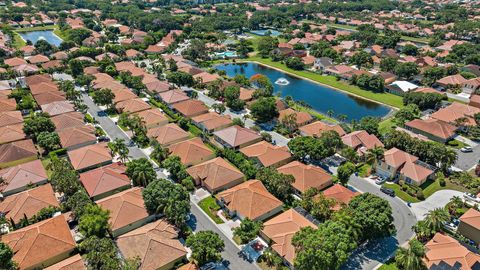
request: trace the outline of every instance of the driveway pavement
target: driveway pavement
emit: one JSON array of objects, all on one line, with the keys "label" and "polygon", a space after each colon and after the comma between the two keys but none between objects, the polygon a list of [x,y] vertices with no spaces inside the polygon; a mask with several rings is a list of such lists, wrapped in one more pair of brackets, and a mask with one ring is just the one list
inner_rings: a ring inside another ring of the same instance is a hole
[{"label": "driveway pavement", "polygon": [[443,208],[454,196],[458,196],[462,198],[462,192],[453,190],[441,190],[436,192],[429,197],[425,200],[421,202],[411,204],[411,208],[417,219],[418,220],[424,220],[425,214],[432,210],[436,208]]},{"label": "driveway pavement", "polygon": [[475,167],[480,159],[480,145],[476,145],[478,146],[473,147],[473,152],[468,153],[464,153],[459,150],[455,150],[458,154],[457,160],[453,167],[455,167],[464,171],[467,171]]}]

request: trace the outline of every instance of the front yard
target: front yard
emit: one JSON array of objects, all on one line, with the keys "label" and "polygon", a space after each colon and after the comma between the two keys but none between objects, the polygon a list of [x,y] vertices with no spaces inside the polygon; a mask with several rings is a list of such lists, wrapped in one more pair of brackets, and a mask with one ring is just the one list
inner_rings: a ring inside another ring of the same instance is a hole
[{"label": "front yard", "polygon": [[200,207],[215,223],[220,224],[224,222],[217,216],[217,213],[221,208],[217,203],[214,197],[210,196],[200,201],[199,204]]}]

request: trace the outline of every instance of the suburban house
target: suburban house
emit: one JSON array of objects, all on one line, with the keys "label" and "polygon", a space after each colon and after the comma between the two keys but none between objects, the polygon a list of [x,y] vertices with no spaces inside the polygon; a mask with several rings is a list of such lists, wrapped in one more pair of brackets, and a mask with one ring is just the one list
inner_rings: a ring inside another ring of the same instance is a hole
[{"label": "suburban house", "polygon": [[185,259],[187,252],[179,239],[179,232],[177,228],[170,224],[165,219],[161,219],[145,225],[118,237],[116,242],[122,256],[126,259],[131,259],[136,257],[140,258],[141,267],[140,269],[164,270],[173,269],[177,263]]},{"label": "suburban house", "polygon": [[295,123],[297,127],[300,127],[310,123],[315,119],[308,113],[306,112],[299,112],[294,110],[290,108],[287,108],[287,109],[279,111],[279,115],[278,118],[282,123],[286,121],[286,120],[290,115],[294,115]]},{"label": "suburban house", "polygon": [[23,123],[23,119],[22,115],[20,111],[9,111],[5,112],[0,112],[0,127],[12,125],[19,124]]},{"label": "suburban house", "polygon": [[25,190],[29,187],[41,185],[47,183],[47,174],[40,160],[37,159],[32,161],[7,168],[0,170],[0,176],[3,180],[3,182],[0,186],[0,192],[4,198],[5,197]]},{"label": "suburban house", "polygon": [[456,74],[454,75],[447,76],[445,77],[440,79],[435,82],[436,85],[443,88],[444,89],[456,88],[460,88],[467,80],[461,75],[460,74]]},{"label": "suburban house", "polygon": [[69,257],[76,250],[76,245],[64,215],[61,215],[42,221],[14,231],[2,236],[2,241],[10,247],[14,252],[13,260],[18,264],[19,269],[31,270],[36,269],[42,269],[59,262]]},{"label": "suburban house", "polygon": [[230,188],[239,184],[244,181],[244,174],[235,167],[228,162],[221,158],[219,157],[213,159],[191,167],[187,169],[188,174],[193,178],[196,185],[206,188],[209,192],[213,193]]},{"label": "suburban house", "polygon": [[426,253],[425,255],[424,262],[429,270],[444,269],[451,269],[474,270],[480,268],[480,255],[477,254],[469,250],[452,237],[440,233],[436,233],[432,240],[431,240],[425,244]]},{"label": "suburban house", "polygon": [[18,123],[20,124],[10,125],[0,127],[0,145],[3,144],[12,142],[26,139],[27,137],[23,130],[24,125],[22,124],[24,123]]},{"label": "suburban house", "polygon": [[421,134],[427,137],[428,139],[442,143],[445,143],[454,138],[456,134],[457,127],[451,124],[435,119],[429,119],[425,120],[419,119],[415,119],[404,124],[406,129],[416,133]]},{"label": "suburban house", "polygon": [[455,121],[463,120],[461,122],[461,126],[468,126],[477,125],[473,117],[476,113],[480,113],[480,108],[475,107],[457,102],[453,102],[449,106],[440,109],[432,114],[431,113],[431,118],[432,118],[455,125],[460,124]]},{"label": "suburban house", "polygon": [[142,111],[151,109],[151,106],[141,98],[134,98],[136,99],[131,99],[122,101],[115,104],[115,106],[116,110],[120,113],[124,112],[129,114],[132,113],[137,113]]},{"label": "suburban house", "polygon": [[258,142],[262,140],[262,137],[256,132],[250,129],[242,127],[236,125],[214,132],[213,135],[215,140],[220,147],[223,147],[235,149],[239,149],[246,146],[251,145]]},{"label": "suburban house", "polygon": [[108,165],[101,167],[85,172],[81,173],[79,179],[82,184],[90,197],[94,200],[98,200],[107,197],[131,187],[131,181],[125,173],[127,167],[118,163],[113,163]]},{"label": "suburban house", "polygon": [[23,140],[0,145],[0,168],[4,168],[12,166],[16,164],[25,163],[37,159],[37,154],[38,156],[37,150],[31,139]]},{"label": "suburban house", "polygon": [[288,266],[292,267],[295,259],[295,247],[291,244],[292,239],[296,232],[300,231],[301,228],[308,227],[315,229],[318,227],[302,215],[293,209],[290,209],[286,211],[265,222],[264,222],[262,231],[260,233],[261,237],[270,243],[271,248],[280,255]]},{"label": "suburban house", "polygon": [[211,132],[209,133],[216,131],[226,128],[232,125],[232,121],[230,117],[229,116],[221,115],[215,112],[209,112],[204,114],[193,117],[192,118],[192,123],[201,129],[206,132]]},{"label": "suburban house", "polygon": [[110,152],[106,143],[100,143],[96,144],[90,145],[84,147],[73,150],[67,151],[68,157],[74,169],[80,172],[89,170],[98,167],[112,163],[112,158]]},{"label": "suburban house", "polygon": [[116,237],[138,228],[154,220],[155,216],[148,213],[142,196],[142,188],[136,187],[129,189],[113,195],[97,201],[95,202],[104,209],[110,211],[110,217],[109,222],[111,226],[112,236]]},{"label": "suburban house", "polygon": [[169,124],[152,128],[147,131],[147,137],[156,139],[155,140],[163,146],[167,146],[175,143],[183,141],[189,138],[190,134],[182,129],[177,125],[173,123],[169,123]]},{"label": "suburban house", "polygon": [[411,83],[407,81],[394,81],[394,82],[386,86],[385,87],[387,92],[397,95],[402,96],[406,93],[407,93],[414,90],[418,88],[418,85]]},{"label": "suburban house", "polygon": [[55,126],[57,132],[64,129],[76,127],[81,127],[85,125],[84,119],[84,115],[80,112],[72,112],[64,114],[63,114],[52,117],[51,118],[51,119]]},{"label": "suburban house", "polygon": [[189,99],[184,101],[173,104],[173,109],[185,117],[189,118],[197,116],[203,114],[208,113],[209,110],[207,106],[201,101],[199,100]]},{"label": "suburban house", "polygon": [[2,201],[0,203],[0,211],[8,221],[13,221],[13,223],[18,224],[25,217],[29,219],[36,215],[41,209],[48,207],[55,207],[59,208],[59,204],[56,198],[52,186],[49,184],[39,186],[7,197]]},{"label": "suburban house", "polygon": [[278,168],[277,171],[283,174],[291,175],[296,179],[292,185],[299,195],[311,188],[315,188],[321,190],[325,189],[333,184],[333,180],[331,175],[321,168],[311,165],[306,165],[298,161],[293,161],[283,166]]},{"label": "suburban house", "polygon": [[377,174],[392,179],[397,179],[405,181],[407,184],[411,184],[419,186],[427,180],[432,178],[434,175],[434,170],[430,169],[428,165],[418,160],[418,157],[411,155],[397,148],[393,148],[386,151],[383,158],[376,163],[376,170]]},{"label": "suburban house", "polygon": [[42,111],[46,113],[51,116],[54,116],[67,113],[70,112],[74,112],[75,108],[73,104],[72,104],[68,101],[56,101],[51,103],[45,104],[40,106]]},{"label": "suburban house", "polygon": [[368,151],[368,150],[372,149],[376,147],[384,147],[383,143],[378,139],[375,135],[371,134],[364,130],[355,131],[345,135],[342,138],[343,143],[357,151],[360,156],[364,156]]},{"label": "suburban house", "polygon": [[346,134],[342,127],[340,125],[336,124],[327,123],[322,121],[315,121],[315,122],[305,125],[299,128],[300,134],[301,136],[305,136],[320,137],[323,132],[332,130],[337,132],[340,136],[342,136]]},{"label": "suburban house", "polygon": [[137,114],[144,122],[147,129],[165,125],[169,123],[169,120],[160,110],[156,108],[152,108],[154,109],[150,109],[139,112]]},{"label": "suburban house", "polygon": [[64,129],[57,131],[60,141],[61,146],[68,150],[72,150],[80,148],[85,146],[94,144],[97,142],[97,138],[95,135],[95,128],[90,125],[82,125],[84,126]]},{"label": "suburban house", "polygon": [[77,254],[73,256],[59,262],[51,266],[44,269],[45,270],[85,270],[87,269],[85,263],[80,254]]},{"label": "suburban house", "polygon": [[240,149],[240,153],[241,152],[248,157],[254,160],[259,164],[264,167],[278,167],[284,165],[293,160],[293,158],[287,146],[281,147],[277,146],[265,141],[262,141],[255,144]]},{"label": "suburban house", "polygon": [[464,93],[466,93],[470,94],[474,93],[480,89],[480,78],[476,77],[478,78],[473,78],[465,81],[462,85],[462,89]]},{"label": "suburban house", "polygon": [[171,90],[159,93],[158,95],[162,101],[166,104],[171,108],[172,108],[173,104],[183,101],[189,100],[190,99],[184,92],[180,90],[174,89],[175,90]]},{"label": "suburban house", "polygon": [[331,58],[327,57],[319,57],[321,58],[316,58],[313,64],[313,68],[322,72],[326,70],[328,68],[332,66],[333,66],[333,61]]},{"label": "suburban house", "polygon": [[215,196],[220,206],[221,206],[227,209],[230,216],[237,216],[241,219],[248,218],[255,221],[260,221],[265,220],[274,215],[282,211],[283,203],[270,193],[268,191],[260,180],[249,180],[219,193]]},{"label": "suburban house", "polygon": [[473,241],[478,245],[480,245],[480,212],[473,208],[471,208],[467,211],[459,218],[460,222],[458,227],[457,232],[467,238]]},{"label": "suburban house", "polygon": [[334,184],[334,185],[326,189],[322,192],[324,197],[327,198],[335,200],[337,203],[333,208],[333,210],[340,210],[343,204],[344,205],[348,205],[348,204],[355,196],[359,195],[359,193],[351,190],[348,188],[340,184]]},{"label": "suburban house", "polygon": [[182,142],[180,142],[172,145],[168,147],[169,152],[170,150],[170,155],[178,156],[183,164],[188,167],[189,166],[196,165],[205,161],[215,158],[215,154],[213,150],[203,143],[199,136]]}]

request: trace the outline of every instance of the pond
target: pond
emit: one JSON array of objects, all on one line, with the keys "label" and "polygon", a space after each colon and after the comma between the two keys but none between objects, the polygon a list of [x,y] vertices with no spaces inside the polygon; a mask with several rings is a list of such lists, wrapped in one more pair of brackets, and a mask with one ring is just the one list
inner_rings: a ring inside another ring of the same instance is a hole
[{"label": "pond", "polygon": [[221,64],[214,67],[220,70],[224,70],[228,76],[232,77],[238,74],[242,74],[249,78],[253,75],[258,74],[262,74],[268,77],[273,84],[275,93],[279,93],[281,97],[290,96],[296,101],[303,101],[313,109],[323,114],[327,114],[329,110],[333,110],[333,118],[343,114],[347,117],[346,121],[358,120],[365,116],[384,117],[392,110],[386,106],[348,94],[344,92],[307,80],[295,77],[274,69],[254,63],[238,63],[236,64]]},{"label": "pond", "polygon": [[260,36],[266,36],[269,31],[270,35],[270,36],[275,37],[281,35],[281,32],[280,32],[276,30],[268,29],[264,29],[262,30],[255,30],[249,31],[253,34]]},{"label": "pond", "polygon": [[37,31],[21,32],[17,33],[26,41],[31,41],[34,45],[37,41],[42,39],[47,41],[48,43],[57,47],[61,44],[63,40],[56,35],[53,31],[49,30],[43,30],[41,31]]}]

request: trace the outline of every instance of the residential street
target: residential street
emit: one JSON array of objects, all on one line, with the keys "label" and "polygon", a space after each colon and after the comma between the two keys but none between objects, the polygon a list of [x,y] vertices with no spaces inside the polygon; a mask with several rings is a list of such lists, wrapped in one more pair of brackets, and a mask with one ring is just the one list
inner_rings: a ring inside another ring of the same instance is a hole
[{"label": "residential street", "polygon": [[459,191],[451,190],[439,190],[433,194],[424,201],[416,203],[413,203],[411,208],[413,212],[416,216],[417,220],[423,220],[427,212],[436,208],[440,208],[445,207],[448,202],[455,196],[462,198],[463,193]]},{"label": "residential street", "polygon": [[[240,250],[237,246],[233,244],[231,239],[229,239],[218,229],[216,224],[211,220],[207,216],[196,204],[191,202],[191,218],[189,224],[195,232],[200,231],[210,230],[218,233],[225,243],[225,249],[222,253],[223,262],[225,266],[232,265],[232,269],[259,269],[258,266],[242,259],[238,254]],[[82,93],[83,102],[88,106],[88,111],[98,122],[112,140],[117,139],[124,139],[126,143],[130,140],[126,135],[110,118],[105,115],[99,116],[98,113],[102,111],[92,100],[87,94]],[[134,159],[145,158],[149,158],[144,152],[135,146],[133,147],[129,147],[129,156]],[[157,175],[162,178],[168,178],[165,174],[158,170],[157,171]],[[155,168],[157,166],[153,163]]]},{"label": "residential street", "polygon": [[464,171],[467,171],[475,167],[480,159],[480,145],[478,145],[473,147],[473,152],[468,153],[464,153],[459,150],[456,150],[457,154],[458,152],[458,157],[456,162],[453,166]]}]

